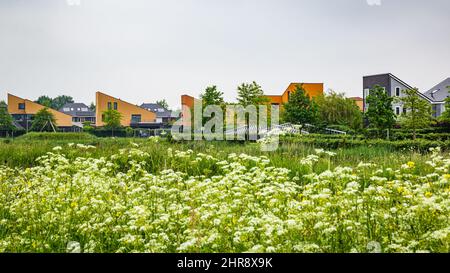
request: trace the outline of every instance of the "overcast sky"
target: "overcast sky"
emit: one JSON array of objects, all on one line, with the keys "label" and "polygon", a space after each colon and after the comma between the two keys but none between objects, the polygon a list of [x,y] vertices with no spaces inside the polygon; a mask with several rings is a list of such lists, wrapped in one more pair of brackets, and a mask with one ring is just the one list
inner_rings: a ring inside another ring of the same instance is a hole
[{"label": "overcast sky", "polygon": [[6,99],[7,92],[35,100],[41,94],[52,96],[63,94],[71,95],[75,100],[88,104],[95,100],[95,91],[99,90],[136,104],[166,98],[172,107],[178,108],[181,94],[199,95],[207,85],[217,85],[225,94],[225,100],[235,101],[236,86],[243,82],[257,81],[267,94],[281,94],[290,82],[324,82],[326,87],[354,96],[362,96],[362,76],[390,72],[424,92],[450,75],[450,0],[382,0],[380,5],[368,5],[380,0],[0,0],[0,100]]}]

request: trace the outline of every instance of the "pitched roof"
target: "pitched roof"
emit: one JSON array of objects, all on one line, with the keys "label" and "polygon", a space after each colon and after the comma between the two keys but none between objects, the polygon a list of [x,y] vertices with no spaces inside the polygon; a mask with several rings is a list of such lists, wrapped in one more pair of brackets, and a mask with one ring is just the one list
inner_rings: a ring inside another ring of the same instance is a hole
[{"label": "pitched roof", "polygon": [[[367,78],[377,76],[388,76],[391,78],[392,78],[403,85],[408,89],[415,89],[410,85],[400,79],[391,73],[386,73],[382,74],[378,74],[374,75],[363,76],[363,78]],[[430,98],[421,93],[422,92],[417,91],[417,94],[422,98],[430,102],[430,103],[433,102]]]},{"label": "pitched roof", "polygon": [[450,77],[449,77],[432,88],[428,91],[424,93],[425,96],[434,102],[443,102],[448,96],[449,98],[450,86]]},{"label": "pitched roof", "polygon": [[143,103],[140,107],[148,110],[152,112],[156,113],[157,118],[168,118],[172,117],[172,111],[169,110],[156,103]]},{"label": "pitched roof", "polygon": [[[72,116],[73,117],[95,117],[95,111],[90,110],[88,106],[86,104],[82,103],[67,103],[58,111],[60,111],[67,114]],[[83,108],[87,108],[89,110],[87,111],[82,111]],[[65,111],[64,109],[67,109],[68,107],[69,111]]]}]

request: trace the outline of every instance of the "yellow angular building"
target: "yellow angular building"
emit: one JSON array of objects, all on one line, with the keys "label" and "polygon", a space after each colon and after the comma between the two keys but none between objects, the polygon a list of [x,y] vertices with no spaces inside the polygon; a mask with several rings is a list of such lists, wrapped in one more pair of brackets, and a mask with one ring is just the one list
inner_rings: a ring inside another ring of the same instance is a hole
[{"label": "yellow angular building", "polygon": [[22,98],[8,93],[8,111],[12,116],[17,123],[21,125],[24,129],[28,130],[31,126],[32,120],[34,115],[40,110],[46,108],[54,115],[56,122],[56,126],[60,128],[72,128],[74,125],[72,121],[72,116],[66,114],[61,112],[44,106],[27,99]]},{"label": "yellow angular building", "polygon": [[116,110],[122,114],[121,125],[127,127],[150,127],[156,124],[156,114],[141,107],[106,94],[101,92],[96,92],[96,126],[101,127],[105,125],[104,120],[104,112],[111,109]]}]

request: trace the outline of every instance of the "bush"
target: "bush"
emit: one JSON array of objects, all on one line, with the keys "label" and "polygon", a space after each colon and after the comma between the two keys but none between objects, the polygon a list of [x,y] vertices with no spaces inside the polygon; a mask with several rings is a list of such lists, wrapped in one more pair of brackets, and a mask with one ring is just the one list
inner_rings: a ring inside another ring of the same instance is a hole
[{"label": "bush", "polygon": [[17,139],[22,140],[32,141],[35,140],[58,140],[71,141],[69,140],[78,141],[82,141],[80,140],[87,141],[94,140],[97,138],[96,137],[87,133],[52,133],[40,132],[42,133],[35,132],[31,132],[24,135],[17,138]]}]

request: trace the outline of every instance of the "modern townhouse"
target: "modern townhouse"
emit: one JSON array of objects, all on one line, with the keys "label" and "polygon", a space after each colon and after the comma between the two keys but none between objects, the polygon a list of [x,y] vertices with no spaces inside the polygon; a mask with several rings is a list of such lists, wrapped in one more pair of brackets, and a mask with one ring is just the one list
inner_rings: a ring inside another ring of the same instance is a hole
[{"label": "modern townhouse", "polygon": [[120,112],[122,116],[121,123],[122,126],[136,128],[141,128],[156,129],[161,127],[161,123],[157,123],[157,115],[153,112],[133,104],[111,96],[101,92],[96,92],[96,126],[101,127],[105,125],[104,120],[104,112],[112,109]]},{"label": "modern townhouse", "polygon": [[34,115],[39,111],[45,108],[54,115],[57,127],[64,131],[70,131],[77,130],[78,126],[72,122],[72,116],[67,114],[47,107],[34,102],[30,100],[19,97],[8,93],[7,97],[8,103],[8,111],[11,115],[16,123],[28,131],[31,127]]}]

